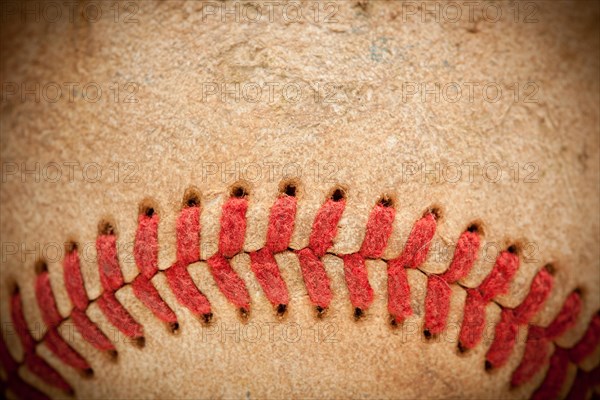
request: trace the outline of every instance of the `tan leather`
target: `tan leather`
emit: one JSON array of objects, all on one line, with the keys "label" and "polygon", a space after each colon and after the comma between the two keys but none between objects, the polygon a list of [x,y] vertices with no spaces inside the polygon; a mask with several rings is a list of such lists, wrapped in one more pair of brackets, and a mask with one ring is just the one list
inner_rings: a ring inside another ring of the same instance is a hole
[{"label": "tan leather", "polygon": [[[225,21],[206,12],[206,2],[138,2],[134,17],[122,2],[117,22],[105,3],[102,18],[93,23],[79,12],[54,22],[11,18],[2,25],[2,207],[1,322],[12,353],[19,360],[23,352],[11,325],[8,303],[11,283],[20,285],[29,327],[42,326],[34,294],[35,260],[46,258],[60,312],[66,317],[72,308],[64,287],[61,251],[64,241],[75,239],[89,250],[82,265],[88,295],[95,299],[101,292],[94,247],[98,221],[110,217],[116,223],[122,271],[128,283],[138,274],[131,252],[139,204],[146,199],[155,200],[160,217],[160,269],[168,268],[175,259],[175,223],[185,190],[194,185],[202,192],[202,259],[217,251],[220,209],[232,184],[243,180],[251,193],[245,251],[264,246],[269,210],[287,174],[299,181],[299,205],[291,248],[305,248],[315,214],[336,184],[346,188],[348,201],[333,248],[324,259],[334,293],[331,309],[319,320],[308,299],[295,254],[276,256],[292,297],[286,318],[279,320],[250,270],[248,254],[237,255],[233,264],[249,288],[253,306],[248,322],[242,321],[217,288],[204,261],[191,266],[190,272],[213,306],[214,322],[206,327],[177,302],[161,273],[152,281],[177,314],[181,330],[174,336],[136,299],[127,285],[116,296],[144,327],[146,343],[142,350],[118,337],[116,363],[94,349],[75,332],[66,339],[93,365],[94,377],[87,380],[59,361],[42,343],[37,351],[73,385],[77,398],[348,398],[526,398],[544,379],[545,371],[519,389],[510,389],[510,375],[521,359],[527,329],[520,330],[519,342],[507,365],[489,374],[483,368],[484,359],[501,307],[515,307],[525,297],[534,274],[547,263],[555,265],[557,282],[535,324],[546,325],[555,317],[568,293],[581,287],[585,306],[576,327],[557,341],[568,348],[578,341],[600,306],[599,200],[599,4],[592,2],[523,2],[516,18],[513,3],[498,3],[504,17],[492,23],[476,5],[472,21],[464,3],[460,20],[453,23],[443,10],[424,11],[422,2],[360,1],[320,3],[317,19],[311,2],[296,3],[305,16],[300,22],[286,21],[281,6],[274,6],[273,21],[247,22],[241,14],[247,3],[224,3],[235,13]],[[462,285],[476,287],[492,269],[495,251],[516,242],[522,247],[522,263],[508,293],[487,308],[489,329],[484,342],[464,356],[457,352],[456,339],[466,291],[454,286],[448,334],[432,344],[422,337],[426,273],[441,273],[448,267],[455,241],[472,221],[482,222],[489,256],[480,258]],[[339,256],[360,249],[369,212],[383,193],[393,197],[398,209],[385,259],[399,255],[413,225],[429,207],[438,206],[442,213],[429,258],[419,271],[408,271],[414,314],[401,328],[391,329],[388,316],[386,265],[381,260],[367,263],[376,299],[363,320],[354,320]],[[55,398],[65,397],[22,368],[23,378]],[[115,331],[94,304],[87,313],[111,336]],[[22,84],[39,85],[40,103],[23,94]],[[80,98],[84,86],[92,97],[96,84],[103,89],[98,102]],[[53,104],[50,82],[59,83],[64,97]],[[221,93],[240,84],[239,100]],[[134,85],[137,89],[134,103],[123,102]],[[65,82],[77,82],[72,102]],[[254,97],[257,85],[263,85],[262,98]],[[333,9],[337,22],[323,19]],[[599,364],[597,353],[585,368]],[[21,175],[38,164],[38,173]],[[99,167],[103,177],[92,183]],[[435,98],[435,83],[440,85],[439,99]],[[463,91],[454,103],[457,85]],[[54,183],[56,169],[63,175]],[[502,94],[493,102],[498,87]]]}]

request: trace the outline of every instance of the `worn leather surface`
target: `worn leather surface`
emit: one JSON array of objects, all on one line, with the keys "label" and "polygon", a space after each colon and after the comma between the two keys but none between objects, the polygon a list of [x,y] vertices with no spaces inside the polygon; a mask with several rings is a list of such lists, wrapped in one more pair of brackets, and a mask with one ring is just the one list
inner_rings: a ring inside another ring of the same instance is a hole
[{"label": "worn leather surface", "polygon": [[[278,5],[271,22],[264,16],[258,24],[202,14],[203,2],[139,2],[135,16],[125,18],[125,2],[117,20],[105,4],[103,16],[95,23],[78,13],[55,22],[8,18],[1,27],[3,95],[1,125],[2,186],[1,190],[2,248],[0,307],[3,333],[16,359],[23,353],[11,326],[7,304],[13,282],[21,287],[27,321],[38,333],[42,320],[34,298],[35,260],[46,258],[60,312],[67,317],[71,306],[65,291],[60,253],[64,242],[72,238],[87,248],[82,267],[90,299],[102,293],[93,249],[99,221],[110,217],[116,222],[122,271],[128,283],[138,274],[131,252],[139,204],[148,197],[157,203],[160,217],[160,269],[168,268],[175,258],[175,222],[185,190],[194,185],[202,192],[202,259],[216,252],[220,210],[231,186],[242,179],[251,190],[245,251],[264,246],[269,209],[277,195],[280,182],[290,175],[299,181],[299,207],[291,248],[305,248],[316,211],[336,185],[346,188],[348,201],[333,248],[325,259],[335,297],[324,319],[317,319],[307,297],[296,257],[291,252],[277,257],[292,298],[287,316],[279,321],[254,278],[245,253],[235,258],[235,267],[249,287],[253,308],[249,321],[244,323],[218,290],[203,261],[189,268],[198,285],[211,301],[216,319],[206,328],[176,301],[161,274],[152,280],[179,317],[181,332],[174,336],[124,287],[117,296],[145,329],[146,345],[142,350],[119,337],[116,363],[94,350],[74,331],[67,339],[93,365],[94,377],[86,380],[56,359],[43,345],[37,350],[73,384],[77,398],[306,398],[368,397],[373,398],[522,398],[530,395],[546,372],[518,390],[509,388],[510,375],[522,356],[525,328],[507,366],[488,374],[482,364],[501,307],[515,307],[526,296],[533,275],[548,262],[556,267],[557,284],[535,324],[548,325],[571,290],[581,288],[585,305],[576,327],[558,341],[568,348],[581,337],[591,317],[600,309],[599,196],[599,8],[597,3],[535,2],[535,23],[510,13],[511,3],[499,3],[505,17],[496,22],[487,21],[476,6],[474,23],[467,14],[454,23],[437,12],[415,11],[402,2],[373,1],[321,3],[317,19],[309,2],[296,3],[307,16],[300,22],[286,21]],[[509,292],[488,307],[489,330],[485,342],[466,355],[457,354],[456,339],[466,291],[454,286],[448,334],[432,344],[421,335],[426,273],[441,273],[449,266],[454,242],[472,221],[482,222],[489,256],[480,258],[462,285],[476,287],[492,269],[495,251],[516,242],[522,246],[522,263]],[[382,193],[393,197],[398,211],[385,258],[398,256],[414,222],[432,205],[443,211],[429,258],[421,270],[408,272],[415,313],[402,328],[391,329],[387,312],[386,265],[381,260],[367,263],[376,299],[363,321],[354,321],[339,256],[360,249],[369,212]],[[61,85],[64,97],[52,104],[41,92],[53,81]],[[23,378],[56,398],[65,397],[24,370]],[[82,99],[82,89],[93,83],[103,88],[98,102]],[[40,86],[41,99],[21,98],[22,83]],[[116,334],[94,305],[88,314],[110,335]],[[436,82],[443,88],[439,97],[408,94],[416,87],[433,89]],[[240,83],[240,98],[219,93]],[[488,98],[477,88],[470,96],[468,85],[489,86]],[[132,85],[136,85],[135,103],[124,102]],[[64,82],[77,82],[72,102]],[[455,83],[462,89],[458,102],[452,88]],[[9,83],[17,83],[17,95],[9,94]],[[37,164],[39,173],[20,175]],[[256,101],[256,85],[263,86],[262,97]],[[323,20],[334,9],[336,22]],[[54,162],[63,175],[56,183]],[[586,367],[599,363],[597,355]]]}]

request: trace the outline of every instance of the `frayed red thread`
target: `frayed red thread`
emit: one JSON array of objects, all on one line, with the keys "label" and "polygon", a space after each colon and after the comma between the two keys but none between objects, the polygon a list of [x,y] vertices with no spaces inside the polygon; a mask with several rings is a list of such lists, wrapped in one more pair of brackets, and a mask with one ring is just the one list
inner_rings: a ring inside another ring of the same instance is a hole
[{"label": "frayed red thread", "polygon": [[104,292],[97,301],[98,306],[110,322],[113,325],[129,338],[135,339],[143,337],[143,328],[140,324],[136,322],[126,309],[121,304],[116,298],[114,293],[110,292]]},{"label": "frayed red thread", "polygon": [[99,273],[102,286],[106,291],[111,292],[118,290],[124,283],[123,277],[119,266],[116,243],[116,236],[112,234],[103,234],[98,236],[96,243]]},{"label": "frayed red thread", "polygon": [[550,367],[542,384],[533,394],[531,398],[533,400],[542,400],[558,398],[561,389],[565,382],[567,375],[568,364],[569,364],[568,352],[561,348],[557,348],[550,360]]},{"label": "frayed red thread", "polygon": [[114,351],[115,347],[100,329],[88,317],[83,310],[74,309],[71,313],[70,317],[77,329],[85,340],[87,341],[100,351]]},{"label": "frayed red thread", "polygon": [[242,251],[245,238],[246,226],[246,213],[248,206],[248,200],[245,198],[230,197],[223,205],[221,219],[221,227],[219,239],[219,252],[225,257],[230,258]]},{"label": "frayed red thread", "polygon": [[268,300],[273,306],[287,305],[289,301],[289,296],[287,287],[285,282],[281,276],[280,271],[273,254],[284,251],[288,248],[293,231],[296,211],[296,197],[285,195],[281,195],[275,202],[270,211],[269,222],[267,233],[267,238],[265,247],[255,252],[250,253],[251,267]]},{"label": "frayed red thread", "polygon": [[154,213],[150,216],[141,213],[138,218],[138,228],[135,237],[134,247],[133,251],[136,264],[142,275],[149,280],[158,272],[158,228],[159,218],[157,213]]},{"label": "frayed red thread", "polygon": [[183,208],[177,220],[176,232],[177,238],[177,260],[188,265],[199,260],[200,258],[200,207],[196,206]]},{"label": "frayed red thread", "polygon": [[502,251],[497,258],[494,266],[490,274],[485,279],[478,288],[484,300],[489,302],[494,298],[499,295],[507,293],[511,281],[519,267],[519,259],[517,255],[507,251]]},{"label": "frayed red thread", "polygon": [[362,310],[366,310],[371,304],[373,300],[373,290],[369,283],[367,271],[363,256],[355,252],[354,254],[343,256],[344,268],[344,273],[350,296],[350,300],[353,306]]},{"label": "frayed red thread", "polygon": [[522,303],[516,309],[503,309],[501,320],[496,326],[494,339],[486,355],[486,360],[489,366],[496,368],[503,366],[507,361],[514,347],[519,325],[525,325],[540,309],[550,294],[553,283],[553,277],[546,269],[542,269],[536,276],[532,282],[529,293]]},{"label": "frayed red thread", "polygon": [[74,368],[84,370],[89,369],[89,366],[83,357],[76,352],[70,345],[66,343],[56,330],[61,323],[62,319],[57,308],[55,299],[50,284],[48,271],[44,271],[37,276],[35,289],[37,302],[41,312],[42,318],[47,326],[48,332],[45,337],[45,342],[49,349],[61,360]]},{"label": "frayed red thread", "polygon": [[278,197],[271,209],[269,219],[266,244],[264,249],[272,254],[282,252],[288,248],[294,228],[297,205],[297,198],[292,196],[283,195]]},{"label": "frayed red thread", "polygon": [[379,258],[382,256],[392,232],[393,223],[395,215],[395,208],[377,204],[371,212],[367,225],[365,237],[359,252],[362,257],[367,258]]},{"label": "frayed red thread", "polygon": [[345,208],[346,201],[343,199],[336,201],[332,199],[328,199],[321,207],[317,213],[314,221],[309,239],[309,247],[317,257],[321,258],[332,245],[334,239],[337,234],[337,226]]},{"label": "frayed red thread", "polygon": [[551,340],[558,338],[560,336],[575,325],[580,313],[582,306],[581,298],[577,292],[573,292],[566,299],[560,312],[550,325],[545,330],[545,336]]},{"label": "frayed red thread", "polygon": [[452,261],[447,271],[441,275],[429,275],[427,283],[427,290],[425,302],[425,328],[430,334],[435,335],[439,334],[444,330],[446,326],[450,308],[451,289],[449,285],[457,281],[469,273],[477,258],[480,244],[480,238],[478,234],[474,232],[467,231],[462,233],[456,245]]},{"label": "frayed red thread", "polygon": [[[1,334],[0,337],[0,364],[2,367],[6,374],[6,387],[15,395],[20,399],[37,400],[45,400],[49,398],[37,389],[21,379],[18,373],[19,365],[11,355],[5,342]],[[0,391],[1,395],[5,393]]]},{"label": "frayed red thread", "polygon": [[63,264],[64,266],[64,272],[63,274],[67,293],[74,307],[79,310],[84,310],[88,307],[89,300],[86,293],[80,268],[80,263],[77,249],[74,249],[66,253]]},{"label": "frayed red thread", "polygon": [[306,248],[295,252],[298,256],[302,274],[309,297],[313,304],[324,309],[328,307],[333,296],[330,286],[330,280],[325,270],[322,262],[311,249]]},{"label": "frayed red thread", "polygon": [[436,228],[436,223],[435,216],[431,213],[428,214],[416,222],[412,229],[406,244],[401,255],[388,263],[388,310],[395,322],[400,323],[412,314],[412,309],[410,303],[410,289],[405,268],[418,268],[426,259]]},{"label": "frayed red thread", "polygon": [[57,371],[52,368],[48,363],[36,354],[36,342],[30,332],[23,314],[22,303],[20,293],[17,292],[12,295],[10,311],[15,330],[21,342],[24,353],[24,362],[30,371],[39,377],[45,382],[50,385],[58,388],[67,392],[71,392],[72,388]]},{"label": "frayed red thread", "polygon": [[289,294],[284,280],[282,279],[279,268],[273,255],[265,248],[258,251],[250,253],[251,263],[251,267],[268,300],[273,306],[287,305],[289,301]]},{"label": "frayed red thread", "polygon": [[487,302],[482,296],[480,292],[476,289],[468,289],[465,304],[463,311],[463,318],[459,338],[459,345],[464,349],[470,349],[474,347],[480,342],[483,332],[485,324],[485,310]]},{"label": "frayed red thread", "polygon": [[171,309],[161,297],[157,290],[149,280],[144,275],[138,275],[132,283],[132,287],[134,294],[145,306],[151,310],[156,317],[162,321],[169,323],[173,323],[177,322],[177,317]]},{"label": "frayed red thread", "polygon": [[193,281],[187,270],[187,266],[183,261],[178,261],[168,269],[165,272],[168,284],[179,302],[186,307],[193,313],[198,316],[207,315],[211,313],[211,307],[209,301],[200,291]]},{"label": "frayed red thread", "polygon": [[226,258],[219,254],[217,254],[207,260],[210,270],[220,290],[229,301],[237,307],[248,311],[250,306],[250,298],[244,282],[233,269]]},{"label": "frayed red thread", "polygon": [[573,363],[578,364],[582,362],[587,357],[593,353],[600,343],[600,315],[595,315],[592,319],[583,337],[573,348],[569,350],[569,357]]}]

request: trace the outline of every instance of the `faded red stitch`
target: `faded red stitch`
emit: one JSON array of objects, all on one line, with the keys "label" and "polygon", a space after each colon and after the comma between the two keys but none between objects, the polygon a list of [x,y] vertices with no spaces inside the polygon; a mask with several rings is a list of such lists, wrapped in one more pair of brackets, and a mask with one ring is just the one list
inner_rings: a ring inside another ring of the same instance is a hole
[{"label": "faded red stitch", "polygon": [[182,261],[178,261],[165,271],[168,284],[179,302],[187,308],[193,313],[198,316],[202,316],[211,314],[211,307],[208,300],[200,291],[193,281],[187,269],[187,265]]},{"label": "faded red stitch", "polygon": [[245,198],[230,197],[223,205],[221,219],[221,227],[219,239],[219,252],[225,257],[230,258],[242,251],[245,239],[246,225],[246,213],[248,206],[248,200]]},{"label": "faded red stitch", "polygon": [[550,367],[542,384],[533,394],[531,398],[533,400],[543,400],[557,398],[560,391],[565,382],[567,374],[567,370],[569,362],[567,351],[561,348],[557,348],[550,360]]},{"label": "faded red stitch", "polygon": [[569,350],[569,357],[573,363],[578,364],[582,362],[587,357],[593,353],[600,343],[600,315],[595,315],[590,322],[586,331],[586,332],[582,338],[573,348]]},{"label": "faded red stitch", "polygon": [[519,365],[512,375],[511,380],[511,385],[517,387],[531,380],[536,373],[540,370],[542,366],[546,364],[550,351],[551,342],[544,335],[544,329],[536,326],[531,326],[528,333],[525,350],[521,361]]},{"label": "faded red stitch", "polygon": [[22,303],[20,293],[16,291],[11,298],[11,316],[15,330],[22,344],[24,353],[24,362],[31,372],[39,377],[48,384],[68,392],[73,391],[70,386],[59,373],[55,370],[43,359],[36,354],[36,341],[31,335],[23,314]]},{"label": "faded red stitch", "polygon": [[432,335],[438,335],[444,330],[446,326],[450,308],[450,300],[452,291],[449,285],[457,281],[469,273],[476,260],[480,244],[480,237],[476,232],[464,231],[457,242],[452,261],[447,271],[441,275],[429,275],[427,283],[427,290],[425,302],[425,329]]},{"label": "faded red stitch", "polygon": [[269,222],[267,233],[267,238],[265,247],[258,251],[250,253],[251,267],[268,300],[275,306],[283,305],[287,305],[289,301],[289,296],[286,284],[281,276],[280,271],[273,254],[284,251],[288,248],[291,237],[293,233],[297,202],[295,197],[282,194],[275,202],[270,211]]},{"label": "faded red stitch", "polygon": [[337,234],[337,226],[345,208],[346,201],[343,199],[336,201],[332,199],[328,199],[320,208],[315,218],[309,238],[309,247],[314,253],[316,257],[322,257],[333,244],[333,240]]},{"label": "faded red stitch", "polygon": [[177,322],[177,318],[175,314],[162,298],[157,290],[149,280],[144,275],[138,275],[132,283],[132,288],[135,295],[142,303],[151,310],[156,317],[162,321],[169,323],[173,323]]},{"label": "faded red stitch", "polygon": [[[3,337],[0,334],[0,364],[5,372],[7,380],[6,383],[6,388],[9,390],[20,399],[37,400],[44,400],[49,398],[37,389],[22,380],[18,374],[19,364],[14,359],[10,353]],[[1,390],[0,393],[4,393]]]},{"label": "faded red stitch", "polygon": [[110,292],[104,292],[97,301],[99,307],[110,322],[128,337],[135,339],[143,337],[143,327],[133,319],[133,318],[129,313],[120,303],[116,298],[114,293]]},{"label": "faded red stitch", "polygon": [[123,286],[124,282],[118,260],[116,242],[116,236],[113,234],[103,234],[98,236],[96,243],[98,263],[101,284],[106,291],[112,292],[117,290]]},{"label": "faded red stitch", "polygon": [[381,204],[377,204],[372,210],[367,224],[365,237],[359,252],[362,257],[367,258],[379,258],[382,256],[392,232],[393,223],[395,216],[395,208],[390,206],[385,206]]},{"label": "faded red stitch", "polygon": [[62,321],[62,319],[57,308],[55,299],[50,284],[48,271],[43,271],[37,276],[35,289],[36,297],[43,319],[49,330],[45,338],[45,342],[49,349],[61,360],[74,368],[79,369],[86,370],[90,368],[88,364],[83,357],[79,354],[68,344],[63,339],[56,330]]},{"label": "faded red stitch", "polygon": [[571,387],[571,389],[567,398],[569,400],[584,400],[588,398],[588,393],[592,390],[594,386],[597,386],[600,381],[600,366],[599,366],[588,372],[581,369],[578,370],[575,381]]},{"label": "faded red stitch", "polygon": [[519,325],[525,325],[539,310],[543,305],[550,294],[553,283],[553,277],[546,269],[542,269],[536,276],[532,282],[529,293],[522,303],[516,309],[503,309],[500,323],[495,326],[495,337],[487,353],[486,358],[487,366],[495,368],[501,367],[507,362],[515,344]]},{"label": "faded red stitch", "polygon": [[[517,255],[507,251],[502,251],[497,258],[491,273],[487,276],[479,287],[475,289],[469,289],[464,310],[463,321],[461,328],[459,346],[464,350],[473,348],[480,342],[485,325],[485,309],[488,302],[498,295],[507,293],[510,283],[519,266],[519,260]],[[506,324],[502,327],[513,328]]]},{"label": "faded red stitch", "polygon": [[286,284],[282,278],[278,266],[274,257],[265,247],[259,251],[250,253],[251,263],[251,267],[268,300],[273,306],[283,305],[287,305],[289,301],[289,296]]},{"label": "faded red stitch", "polygon": [[176,232],[177,234],[177,260],[185,264],[190,264],[199,260],[200,258],[200,207],[196,206],[188,207],[182,209],[177,220]]},{"label": "faded red stitch", "polygon": [[250,298],[244,282],[233,269],[226,258],[219,254],[217,254],[207,260],[211,272],[220,290],[229,301],[237,307],[248,311],[250,306]]},{"label": "faded red stitch", "polygon": [[333,296],[330,287],[330,280],[326,273],[322,262],[311,249],[306,248],[296,252],[299,259],[301,270],[310,300],[315,305],[324,309],[328,307]]},{"label": "faded red stitch", "polygon": [[89,319],[84,310],[73,309],[70,316],[71,319],[82,336],[82,337],[100,351],[114,351],[115,347],[98,327]]},{"label": "faded red stitch", "polygon": [[133,252],[135,261],[137,266],[144,277],[149,280],[158,272],[158,229],[159,217],[156,212],[149,216],[143,213],[138,216],[138,228],[136,232]]},{"label": "faded red stitch", "polygon": [[530,326],[524,354],[519,365],[512,375],[511,382],[515,387],[528,381],[545,365],[547,356],[550,352],[550,345],[551,341],[559,337],[574,325],[581,309],[581,300],[578,292],[573,292],[565,301],[559,313],[548,327],[544,328],[535,326]]},{"label": "faded red stitch", "polygon": [[80,268],[80,263],[77,249],[73,249],[66,252],[63,264],[64,266],[64,273],[63,273],[66,289],[70,299],[76,309],[83,310],[87,308],[89,301],[86,293]]},{"label": "faded red stitch", "polygon": [[426,259],[436,228],[436,223],[435,216],[431,213],[429,213],[415,223],[401,255],[388,263],[388,311],[396,323],[401,323],[412,314],[412,309],[410,303],[410,289],[405,268],[418,268]]},{"label": "faded red stitch", "polygon": [[373,290],[369,283],[367,271],[364,258],[359,253],[354,253],[354,254],[343,256],[344,268],[344,273],[350,296],[350,300],[353,306],[361,310],[366,310],[371,304],[373,300]]}]

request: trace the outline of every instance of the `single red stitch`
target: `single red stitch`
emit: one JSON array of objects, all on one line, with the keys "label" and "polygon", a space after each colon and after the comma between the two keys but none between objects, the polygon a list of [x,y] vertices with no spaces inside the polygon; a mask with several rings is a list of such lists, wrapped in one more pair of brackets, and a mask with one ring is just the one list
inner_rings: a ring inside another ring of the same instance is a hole
[{"label": "single red stitch", "polygon": [[501,319],[495,328],[495,334],[494,339],[486,355],[486,369],[499,368],[505,364],[513,350],[516,340],[519,324],[512,309],[503,309],[501,313]]},{"label": "single red stitch", "polygon": [[182,209],[177,220],[176,232],[177,234],[177,259],[184,264],[188,265],[199,260],[200,258],[200,207],[196,206],[188,207]]},{"label": "single red stitch", "polygon": [[100,351],[114,351],[115,347],[98,327],[88,317],[83,310],[73,309],[70,315],[70,317],[77,329],[85,340],[87,341]]},{"label": "single red stitch", "polygon": [[200,291],[193,281],[187,269],[187,265],[182,261],[178,261],[165,271],[165,272],[169,286],[175,295],[178,301],[196,315],[201,316],[206,316],[211,314],[211,307],[209,301]]},{"label": "single red stitch", "polygon": [[105,292],[97,299],[97,304],[109,321],[123,333],[128,337],[135,339],[143,337],[143,328],[140,324],[136,322],[126,309],[121,304],[116,298],[114,293],[110,292]]},{"label": "single red stitch", "polygon": [[593,353],[600,343],[600,315],[597,314],[592,318],[584,335],[580,341],[571,349],[569,351],[569,356],[572,362],[576,364],[580,363]]},{"label": "single red stitch", "polygon": [[427,292],[425,302],[425,329],[432,335],[438,335],[444,330],[446,326],[450,308],[450,299],[452,290],[447,282],[440,276],[433,275],[429,275],[427,282]]},{"label": "single red stitch", "polygon": [[96,244],[99,271],[101,283],[104,289],[109,292],[114,292],[123,286],[124,282],[122,274],[119,266],[116,243],[116,236],[113,234],[102,234],[97,237]]},{"label": "single red stitch", "polygon": [[328,307],[333,295],[330,286],[330,280],[326,273],[323,263],[317,255],[309,248],[305,248],[296,252],[299,259],[301,270],[310,300],[316,306],[324,309]]},{"label": "single red stitch", "polygon": [[63,262],[64,268],[63,274],[67,292],[74,307],[79,310],[84,310],[88,307],[89,300],[86,293],[80,268],[80,263],[77,249],[75,248],[70,251],[67,251]]},{"label": "single red stitch", "polygon": [[579,316],[582,306],[581,299],[578,293],[575,291],[569,295],[565,301],[561,310],[557,316],[549,326],[545,330],[545,336],[552,341],[560,336],[575,325]]},{"label": "single red stitch", "polygon": [[133,252],[135,261],[137,266],[144,277],[149,280],[158,272],[158,228],[159,218],[157,212],[149,216],[143,213],[138,216],[138,228],[136,232]]},{"label": "single red stitch", "polygon": [[288,248],[294,228],[297,205],[297,198],[292,196],[280,195],[275,202],[270,211],[269,221],[266,244],[264,249],[270,253],[277,253],[285,251]]},{"label": "single red stitch", "polygon": [[47,383],[60,389],[69,392],[73,391],[70,386],[59,373],[55,370],[44,360],[36,354],[36,342],[29,330],[23,313],[21,297],[19,292],[15,292],[11,298],[11,316],[15,330],[22,344],[24,353],[24,362],[31,372],[38,376]]},{"label": "single red stitch", "polygon": [[446,326],[450,308],[451,289],[449,284],[457,281],[469,273],[477,258],[480,244],[480,238],[478,234],[474,232],[466,231],[462,233],[457,242],[452,261],[447,271],[441,275],[431,275],[428,277],[426,298],[425,301],[425,328],[431,335],[438,335],[444,330]]},{"label": "single red stitch", "polygon": [[404,265],[399,258],[388,263],[388,311],[392,317],[395,323],[401,323],[408,317],[412,315],[412,309],[410,303],[410,287],[408,283],[407,274]]},{"label": "single red stitch", "polygon": [[68,344],[65,341],[59,334],[55,328],[50,328],[46,335],[44,343],[58,358],[66,364],[76,369],[83,370],[89,370],[90,367],[86,360]]},{"label": "single red stitch", "polygon": [[568,352],[558,346],[550,360],[550,367],[542,384],[533,394],[531,398],[533,400],[543,400],[557,398],[565,382],[567,375],[567,371],[569,363]]},{"label": "single red stitch", "polygon": [[365,237],[359,252],[362,257],[367,258],[380,258],[382,255],[387,245],[390,236],[391,236],[395,213],[395,208],[390,206],[385,206],[382,204],[377,204],[372,210],[367,224]]},{"label": "single red stitch", "polygon": [[463,318],[459,338],[459,348],[464,350],[474,348],[480,341],[483,333],[485,322],[485,310],[487,302],[482,296],[480,292],[476,289],[467,289],[467,295],[463,312]]},{"label": "single red stitch", "polygon": [[516,320],[519,324],[527,324],[541,308],[551,293],[554,281],[553,277],[547,269],[544,268],[539,271],[532,282],[529,293],[521,304],[515,308],[514,313]]},{"label": "single red stitch", "polygon": [[356,253],[343,256],[345,278],[348,288],[350,296],[350,300],[353,306],[361,310],[366,310],[371,304],[373,300],[373,290],[369,283],[367,271],[364,258],[361,254]]},{"label": "single red stitch", "polygon": [[132,283],[132,288],[135,295],[144,305],[149,308],[158,319],[168,323],[173,323],[177,322],[177,318],[175,314],[162,298],[157,290],[150,281],[143,275],[138,275]]},{"label": "single red stitch", "polygon": [[222,208],[221,225],[219,240],[219,252],[225,257],[229,258],[242,251],[245,239],[246,225],[246,213],[248,206],[248,200],[245,198],[230,197],[225,203]]},{"label": "single red stitch", "polygon": [[412,309],[410,303],[410,289],[405,268],[418,268],[426,259],[436,228],[436,223],[435,216],[431,213],[429,213],[416,222],[412,229],[406,244],[401,255],[388,263],[388,310],[396,323],[400,323],[412,314]]},{"label": "single red stitch", "polygon": [[58,310],[52,290],[49,278],[49,273],[46,270],[38,275],[36,279],[35,290],[37,300],[39,308],[40,308],[43,320],[49,329],[59,326],[63,319]]},{"label": "single red stitch", "polygon": [[345,208],[346,201],[343,199],[336,201],[332,199],[328,199],[321,207],[318,211],[314,221],[309,239],[309,247],[314,253],[316,257],[322,257],[333,244],[333,240],[337,234],[337,226]]},{"label": "single red stitch", "polygon": [[217,254],[207,260],[211,272],[220,290],[229,301],[237,307],[249,311],[250,303],[250,298],[244,282],[233,269],[226,258],[220,254]]},{"label": "single red stitch", "polygon": [[597,386],[600,381],[600,366],[598,366],[589,372],[579,369],[577,373],[576,378],[572,386],[567,398],[569,400],[584,400],[588,398],[588,393],[592,390],[594,386]]},{"label": "single red stitch", "polygon": [[526,345],[522,360],[519,365],[513,373],[511,379],[511,385],[515,387],[519,386],[531,380],[536,373],[546,364],[550,351],[551,341],[545,337],[544,328],[534,326],[530,326],[527,338]]},{"label": "single red stitch", "polygon": [[517,255],[507,251],[502,251],[497,258],[494,266],[490,274],[485,279],[478,288],[478,290],[481,294],[483,299],[487,302],[491,301],[495,297],[502,294],[506,294],[508,290],[511,281],[519,267],[519,259]]},{"label": "single red stitch", "polygon": [[289,301],[289,296],[286,284],[282,278],[278,266],[274,257],[266,247],[258,251],[250,253],[251,263],[251,267],[268,300],[275,306],[282,305],[287,305]]},{"label": "single red stitch", "polygon": [[449,283],[454,283],[468,274],[471,270],[477,258],[481,240],[479,235],[475,232],[466,231],[461,234],[458,240],[455,249],[452,261],[447,271],[439,276]]},{"label": "single red stitch", "polygon": [[552,290],[553,277],[544,267],[536,276],[532,282],[529,293],[522,303],[514,310],[506,308],[502,310],[501,322],[496,325],[494,339],[486,355],[486,362],[489,367],[497,368],[502,366],[507,362],[515,344],[519,325],[527,324],[532,317],[537,313],[544,303]]}]

